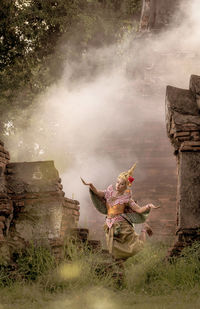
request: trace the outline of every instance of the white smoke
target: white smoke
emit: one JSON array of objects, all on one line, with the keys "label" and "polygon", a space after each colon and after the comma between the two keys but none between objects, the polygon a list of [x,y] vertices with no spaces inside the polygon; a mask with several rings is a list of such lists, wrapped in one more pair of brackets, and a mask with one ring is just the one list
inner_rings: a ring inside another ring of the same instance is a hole
[{"label": "white smoke", "polygon": [[[88,190],[80,181],[80,175],[87,181],[92,181],[99,189],[105,189],[110,182],[114,182],[115,178],[120,172],[129,168],[132,164],[140,159],[133,149],[125,150],[123,141],[134,139],[136,132],[142,131],[146,123],[153,121],[165,123],[164,105],[166,84],[188,89],[188,82],[191,74],[200,74],[200,4],[198,0],[183,2],[172,26],[159,34],[138,36],[134,39],[132,34],[128,35],[124,41],[114,46],[98,49],[91,49],[84,56],[83,60],[75,64],[66,63],[66,68],[62,78],[44,94],[38,98],[37,109],[31,112],[30,128],[18,132],[18,139],[15,134],[15,141],[11,138],[9,147],[12,157],[12,150],[23,134],[25,143],[35,143],[36,153],[31,159],[36,160],[54,159],[61,176],[66,196],[79,200],[81,205],[81,221],[84,222],[85,216],[90,217]],[[13,156],[13,160],[21,161],[30,159],[29,154],[20,152],[17,158]],[[72,79],[74,71],[80,71],[82,78]],[[97,73],[91,73],[91,66],[98,67]],[[145,170],[141,169],[135,172],[142,176]],[[141,152],[143,151],[141,142]],[[30,111],[26,112],[30,115]]]}]

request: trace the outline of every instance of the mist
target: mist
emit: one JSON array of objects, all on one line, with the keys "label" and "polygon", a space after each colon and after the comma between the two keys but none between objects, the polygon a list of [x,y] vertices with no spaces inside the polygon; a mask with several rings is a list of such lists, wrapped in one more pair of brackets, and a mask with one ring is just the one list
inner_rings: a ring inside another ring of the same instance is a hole
[{"label": "mist", "polygon": [[[89,200],[88,188],[81,183],[80,177],[93,184],[100,189],[105,189],[110,183],[114,183],[119,173],[129,169],[134,162],[138,162],[135,175],[142,178],[145,171],[140,166],[140,158],[131,145],[129,151],[124,152],[123,144],[134,140],[137,133],[143,131],[144,125],[154,122],[158,122],[165,126],[165,89],[168,84],[182,88],[187,88],[191,73],[199,75],[200,69],[200,4],[198,0],[182,2],[179,12],[174,18],[170,28],[159,33],[150,33],[142,34],[130,33],[125,36],[124,40],[115,45],[97,49],[93,48],[85,53],[80,62],[74,63],[66,62],[63,76],[42,95],[37,98],[34,108],[24,111],[21,116],[29,119],[29,127],[19,129],[14,136],[10,136],[7,146],[10,152],[12,161],[54,160],[56,167],[61,175],[63,187],[67,197],[76,199],[80,202],[81,210],[80,226],[85,226],[97,213],[92,207]],[[29,144],[34,146],[35,152],[31,153],[24,150]],[[144,152],[142,141],[139,151]]]}]

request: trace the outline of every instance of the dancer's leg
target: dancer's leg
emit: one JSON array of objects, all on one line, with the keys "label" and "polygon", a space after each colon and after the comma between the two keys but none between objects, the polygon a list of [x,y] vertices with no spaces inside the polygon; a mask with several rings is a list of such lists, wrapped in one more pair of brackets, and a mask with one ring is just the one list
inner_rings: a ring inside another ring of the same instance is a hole
[{"label": "dancer's leg", "polygon": [[150,236],[154,235],[153,234],[153,232],[149,225],[146,223],[145,223],[141,231],[139,238],[141,240],[144,242],[146,241],[146,233]]}]

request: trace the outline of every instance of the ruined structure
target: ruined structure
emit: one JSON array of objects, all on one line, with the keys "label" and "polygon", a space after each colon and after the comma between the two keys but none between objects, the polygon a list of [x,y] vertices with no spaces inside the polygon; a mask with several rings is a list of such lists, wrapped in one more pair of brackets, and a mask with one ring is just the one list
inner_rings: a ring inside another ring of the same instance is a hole
[{"label": "ruined structure", "polygon": [[0,141],[0,241],[3,241],[5,236],[8,235],[9,227],[10,222],[13,215],[13,205],[11,200],[7,192],[6,181],[5,172],[6,174],[6,167],[10,159],[10,157],[8,151],[6,151],[4,147],[4,143]]},{"label": "ruined structure", "polygon": [[69,230],[78,226],[79,214],[79,202],[65,197],[65,193],[62,190],[61,180],[57,170],[55,169],[53,161],[9,163],[9,154],[4,148],[4,144],[0,141],[0,173],[1,171],[0,184],[0,246],[2,247],[8,244],[12,248],[23,248],[29,243],[49,246],[53,248],[63,244],[62,243]]},{"label": "ruined structure", "polygon": [[178,5],[180,0],[143,0],[142,11],[140,23],[140,29],[143,30],[159,30],[164,27],[169,25],[170,22],[177,5]]},{"label": "ruined structure", "polygon": [[199,103],[200,95],[200,76],[191,75],[189,90],[181,89],[169,86],[167,87],[166,96],[166,116],[167,132],[173,146],[177,162],[178,183],[177,192],[177,211],[176,234],[176,238],[175,243],[170,253],[171,255],[178,254],[184,246],[189,245],[195,240],[200,240],[200,107]]}]

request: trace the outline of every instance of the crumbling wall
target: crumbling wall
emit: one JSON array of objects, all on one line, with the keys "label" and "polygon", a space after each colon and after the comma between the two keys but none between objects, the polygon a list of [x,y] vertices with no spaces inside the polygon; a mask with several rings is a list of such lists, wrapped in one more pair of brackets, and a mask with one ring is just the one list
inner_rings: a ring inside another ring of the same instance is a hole
[{"label": "crumbling wall", "polygon": [[[61,235],[62,239],[64,239],[68,232],[68,229],[76,228],[78,226],[79,216],[80,215],[79,211],[80,209],[79,202],[75,200],[71,199],[65,197],[64,199],[62,216],[61,227]],[[67,230],[66,228],[67,226]]]},{"label": "crumbling wall", "polygon": [[6,165],[8,164],[10,157],[8,151],[6,151],[4,147],[4,143],[0,141],[0,242],[4,241],[6,236],[8,235],[9,228],[11,219],[12,219],[13,209],[12,202],[10,198],[7,193],[6,181],[5,177]]},{"label": "crumbling wall", "polygon": [[1,171],[0,202],[0,242],[4,244],[4,249],[6,243],[14,249],[20,249],[31,243],[38,245],[45,245],[53,247],[62,245],[63,241],[69,230],[78,226],[79,214],[79,201],[66,198],[62,188],[61,180],[55,167],[53,161],[23,162],[9,163],[9,154],[3,147],[3,143],[1,143],[0,162]]},{"label": "crumbling wall", "polygon": [[200,82],[200,77],[192,74],[190,81],[190,90],[181,89],[169,86],[167,87],[166,98],[166,122],[168,135],[175,150],[174,151],[177,161],[178,180],[177,195],[177,207],[176,240],[170,254],[178,254],[184,246],[191,244],[195,240],[200,240],[200,235],[199,231],[200,225],[200,121],[199,104]]}]

